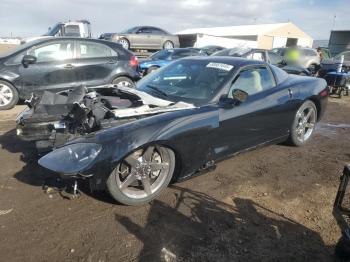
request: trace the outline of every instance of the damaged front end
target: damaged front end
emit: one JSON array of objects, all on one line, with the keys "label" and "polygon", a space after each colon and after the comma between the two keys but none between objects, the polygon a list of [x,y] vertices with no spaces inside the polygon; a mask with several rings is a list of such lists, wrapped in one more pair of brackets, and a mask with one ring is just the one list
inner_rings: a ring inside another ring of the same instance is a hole
[{"label": "damaged front end", "polygon": [[105,95],[95,92],[88,93],[84,87],[57,93],[45,91],[41,97],[34,95],[27,103],[28,107],[17,116],[17,134],[21,139],[34,142],[39,152],[47,152],[64,144],[71,140],[99,130],[117,126],[149,116],[165,112],[190,108],[194,105],[181,102],[176,103],[158,98],[132,88],[112,86],[109,90],[113,90],[112,94]]}]

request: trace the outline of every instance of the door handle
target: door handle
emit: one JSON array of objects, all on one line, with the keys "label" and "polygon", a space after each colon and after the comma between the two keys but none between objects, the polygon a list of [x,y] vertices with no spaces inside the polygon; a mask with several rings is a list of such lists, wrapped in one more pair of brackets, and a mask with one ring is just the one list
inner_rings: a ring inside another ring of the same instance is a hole
[{"label": "door handle", "polygon": [[66,69],[71,69],[75,67],[71,64],[67,64],[63,67]]},{"label": "door handle", "polygon": [[288,89],[289,97],[291,100],[293,97],[293,92],[290,88]]}]

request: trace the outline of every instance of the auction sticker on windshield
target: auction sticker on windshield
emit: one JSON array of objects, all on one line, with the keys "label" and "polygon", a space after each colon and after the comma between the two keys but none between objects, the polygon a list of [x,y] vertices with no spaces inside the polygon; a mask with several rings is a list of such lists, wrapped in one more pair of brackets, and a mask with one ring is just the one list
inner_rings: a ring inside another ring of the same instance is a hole
[{"label": "auction sticker on windshield", "polygon": [[210,62],[206,67],[210,68],[221,69],[219,70],[229,71],[235,66],[227,64],[222,63],[218,63]]}]

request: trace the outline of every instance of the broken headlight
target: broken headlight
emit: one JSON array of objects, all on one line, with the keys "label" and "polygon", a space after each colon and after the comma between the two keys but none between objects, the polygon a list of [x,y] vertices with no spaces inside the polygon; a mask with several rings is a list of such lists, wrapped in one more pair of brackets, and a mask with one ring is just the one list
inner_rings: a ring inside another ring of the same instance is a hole
[{"label": "broken headlight", "polygon": [[101,145],[93,143],[78,143],[65,146],[53,151],[39,159],[38,163],[42,166],[46,168],[59,173],[70,174],[75,174],[84,171],[92,162],[98,155],[102,149]]}]

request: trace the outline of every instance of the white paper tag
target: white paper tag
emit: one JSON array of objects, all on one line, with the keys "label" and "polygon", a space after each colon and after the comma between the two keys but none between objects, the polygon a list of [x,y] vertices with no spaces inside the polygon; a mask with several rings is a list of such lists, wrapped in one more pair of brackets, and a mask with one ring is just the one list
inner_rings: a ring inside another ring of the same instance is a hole
[{"label": "white paper tag", "polygon": [[211,62],[205,67],[219,69],[226,71],[230,71],[233,67],[234,69],[234,66],[227,64],[221,63],[217,63]]}]

